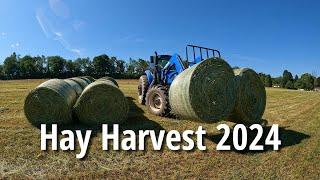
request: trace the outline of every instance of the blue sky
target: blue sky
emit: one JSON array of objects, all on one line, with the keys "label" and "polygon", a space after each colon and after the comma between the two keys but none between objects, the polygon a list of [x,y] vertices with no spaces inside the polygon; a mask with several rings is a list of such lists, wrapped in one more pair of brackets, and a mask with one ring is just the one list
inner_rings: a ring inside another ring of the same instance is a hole
[{"label": "blue sky", "polygon": [[297,75],[305,72],[320,74],[320,1],[316,0],[270,0],[260,1],[200,0],[195,1],[177,0],[138,0],[134,1],[112,0],[105,1],[55,0],[2,0],[0,4],[0,63],[14,51],[22,55],[60,55],[69,59],[74,59],[78,57],[91,57],[104,53],[126,60],[130,57],[149,59],[155,50],[160,54],[172,54],[177,52],[184,57],[186,44],[194,44],[219,49],[223,57],[233,66],[250,67],[259,72],[265,72],[277,77],[286,69]]}]

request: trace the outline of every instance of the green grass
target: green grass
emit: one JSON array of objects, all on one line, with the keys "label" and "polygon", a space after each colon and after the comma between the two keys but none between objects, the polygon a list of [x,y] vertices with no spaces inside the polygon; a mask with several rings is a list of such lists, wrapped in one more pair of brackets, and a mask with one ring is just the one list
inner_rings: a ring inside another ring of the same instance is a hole
[{"label": "green grass", "polygon": [[[91,139],[89,152],[85,159],[79,160],[74,157],[79,150],[78,146],[76,152],[50,151],[40,151],[40,130],[29,124],[23,113],[23,101],[28,92],[45,80],[17,80],[15,81],[0,81],[0,178],[10,177],[15,178],[62,178],[66,177],[109,178],[113,179],[124,178],[199,178],[203,179],[212,178],[230,178],[263,179],[267,178],[298,179],[319,179],[320,175],[320,93],[295,91],[276,89],[267,89],[267,106],[264,117],[270,124],[276,123],[280,125],[280,133],[282,144],[280,151],[267,150],[262,152],[246,152],[228,151],[221,152],[214,150],[223,133],[216,130],[217,124],[204,124],[196,122],[157,117],[148,113],[145,107],[137,104],[137,80],[122,80],[118,81],[121,89],[125,94],[130,102],[131,111],[127,123],[123,125],[121,129],[130,129],[137,130],[142,129],[171,130],[175,129],[182,132],[187,129],[196,130],[200,124],[208,131],[205,141],[208,151],[202,152],[197,150],[190,152],[181,151],[177,152],[170,151],[166,148],[159,152],[153,151],[149,141],[146,151],[103,151],[101,144],[101,132],[97,129]],[[63,128],[75,129],[80,128],[85,130],[85,126],[71,126]]]}]

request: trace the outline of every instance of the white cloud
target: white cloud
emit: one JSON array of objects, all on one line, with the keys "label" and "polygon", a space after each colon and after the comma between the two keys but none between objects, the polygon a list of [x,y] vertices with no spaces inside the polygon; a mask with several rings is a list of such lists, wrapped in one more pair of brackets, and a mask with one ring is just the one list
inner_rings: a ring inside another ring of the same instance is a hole
[{"label": "white cloud", "polygon": [[68,18],[70,17],[70,12],[68,7],[63,1],[59,0],[49,0],[49,5],[51,9],[54,13],[56,16],[67,19]]},{"label": "white cloud", "polygon": [[71,51],[75,53],[79,56],[81,56],[81,50],[79,49],[71,49]]},{"label": "white cloud", "polygon": [[7,34],[8,33],[2,32],[1,31],[1,36],[6,36]]},{"label": "white cloud", "polygon": [[58,37],[62,37],[63,36],[61,32],[54,32],[54,34]]},{"label": "white cloud", "polygon": [[[79,56],[81,55],[81,51],[75,47],[73,47],[65,37],[64,33],[59,30],[59,28],[57,28],[57,24],[56,26],[49,17],[51,16],[47,16],[45,11],[41,9],[38,9],[36,12],[36,16],[35,16],[43,32],[48,39],[54,40],[59,42],[63,47],[65,49]],[[50,2],[49,0],[49,3],[53,3],[53,4],[57,3],[61,3],[61,1],[59,0],[53,0]]]},{"label": "white cloud", "polygon": [[50,37],[49,28],[50,27],[48,22],[43,13],[41,10],[37,10],[36,13],[36,18],[43,32],[48,39]]},{"label": "white cloud", "polygon": [[66,40],[61,32],[54,32],[55,37],[53,39],[57,41],[67,50],[71,52],[76,54],[76,55],[80,57],[81,55],[81,50],[76,48],[73,48],[67,40]]},{"label": "white cloud", "polygon": [[11,44],[10,47],[12,48],[16,48],[20,46],[20,43],[16,42],[18,43]]}]

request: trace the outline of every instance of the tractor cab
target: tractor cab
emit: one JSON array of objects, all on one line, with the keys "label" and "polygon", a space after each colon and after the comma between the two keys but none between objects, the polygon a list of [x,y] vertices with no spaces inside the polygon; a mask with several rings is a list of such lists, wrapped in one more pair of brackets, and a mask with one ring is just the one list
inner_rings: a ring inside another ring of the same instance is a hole
[{"label": "tractor cab", "polygon": [[157,64],[160,68],[162,68],[166,66],[166,65],[169,61],[172,56],[170,55],[155,55],[158,57],[152,56],[150,58],[150,67],[153,68],[155,67],[156,63],[155,61],[157,60],[158,61]]},{"label": "tractor cab", "polygon": [[145,70],[145,74],[149,85],[157,84],[166,85],[170,85],[172,82],[175,76],[182,72],[185,68],[183,62],[181,58],[178,54],[168,55],[158,55],[156,51],[154,56],[150,56],[150,65],[149,70]]}]

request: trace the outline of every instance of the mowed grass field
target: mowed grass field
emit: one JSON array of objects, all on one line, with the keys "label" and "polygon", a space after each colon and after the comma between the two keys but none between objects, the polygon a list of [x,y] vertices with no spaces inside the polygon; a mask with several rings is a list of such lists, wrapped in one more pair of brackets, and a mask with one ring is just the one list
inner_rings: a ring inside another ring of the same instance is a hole
[{"label": "mowed grass field", "polygon": [[[279,151],[272,151],[269,147],[264,151],[257,152],[241,151],[215,151],[216,146],[224,133],[215,129],[217,125],[222,122],[211,124],[206,124],[197,122],[158,117],[148,113],[145,107],[137,104],[137,80],[118,80],[120,88],[128,98],[131,107],[128,122],[120,128],[137,130],[141,129],[170,130],[177,130],[181,132],[188,129],[195,130],[201,125],[208,131],[204,142],[207,147],[206,151],[195,150],[190,152],[182,151],[170,151],[166,147],[161,151],[152,151],[151,142],[148,142],[146,151],[103,151],[100,127],[94,131],[86,158],[80,160],[76,159],[75,154],[80,151],[78,146],[76,152],[52,151],[40,151],[40,130],[29,124],[24,115],[23,108],[24,99],[28,92],[45,80],[14,80],[12,81],[0,81],[0,178],[10,177],[15,178],[57,178],[74,177],[122,179],[127,178],[147,179],[152,178],[172,178],[176,179],[183,178],[201,179],[222,178],[268,179],[272,178],[291,179],[320,179],[320,93],[296,91],[277,89],[267,89],[267,107],[263,118],[269,122],[269,126],[273,124],[280,124],[280,137],[282,144]],[[70,125],[69,129],[87,128],[80,125]],[[231,127],[235,124],[228,123]],[[265,130],[271,129],[267,126]],[[254,137],[254,134],[248,137]]]}]

